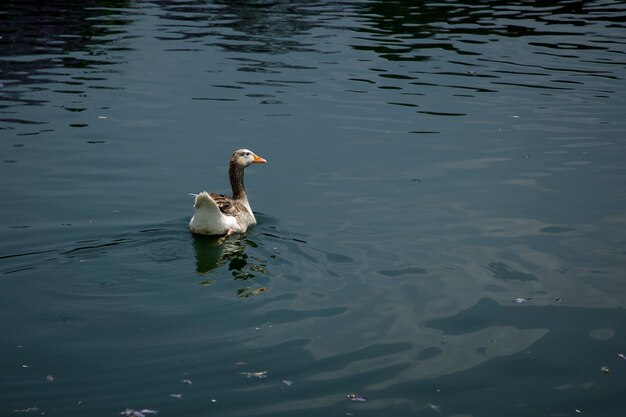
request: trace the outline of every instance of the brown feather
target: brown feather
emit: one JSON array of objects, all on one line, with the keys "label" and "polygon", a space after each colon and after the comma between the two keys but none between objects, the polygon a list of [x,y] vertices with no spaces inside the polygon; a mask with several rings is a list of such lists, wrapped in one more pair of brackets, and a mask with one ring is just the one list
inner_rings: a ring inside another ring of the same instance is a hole
[{"label": "brown feather", "polygon": [[247,207],[231,197],[226,195],[214,193],[210,193],[211,198],[215,201],[221,212],[227,215],[236,216],[239,211],[248,212]]}]

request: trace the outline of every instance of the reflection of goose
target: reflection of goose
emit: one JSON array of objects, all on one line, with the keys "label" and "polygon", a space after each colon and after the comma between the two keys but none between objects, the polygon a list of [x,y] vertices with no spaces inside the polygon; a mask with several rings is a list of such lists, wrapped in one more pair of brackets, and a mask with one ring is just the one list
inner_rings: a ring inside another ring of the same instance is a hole
[{"label": "reflection of goose", "polygon": [[257,224],[246,195],[244,184],[244,169],[254,163],[266,163],[267,161],[246,149],[241,149],[233,152],[229,166],[229,176],[232,189],[232,197],[204,191],[199,194],[195,195],[195,213],[189,224],[191,233],[206,235],[229,235],[234,232],[245,232],[250,224]]},{"label": "reflection of goose", "polygon": [[[246,257],[244,251],[247,245],[246,240],[243,235],[237,236],[233,236],[228,239],[224,239],[223,237],[211,236],[193,235],[193,242],[196,258],[196,272],[202,274],[206,274],[227,264],[227,268],[232,274],[241,273],[243,268],[247,266]],[[243,261],[233,264],[233,260],[241,259]]]}]

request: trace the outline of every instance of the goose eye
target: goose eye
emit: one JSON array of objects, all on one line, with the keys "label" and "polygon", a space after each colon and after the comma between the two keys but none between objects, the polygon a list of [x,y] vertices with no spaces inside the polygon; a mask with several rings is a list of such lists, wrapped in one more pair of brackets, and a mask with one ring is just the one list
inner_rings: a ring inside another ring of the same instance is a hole
[{"label": "goose eye", "polygon": [[245,156],[250,156],[250,152],[245,152]]}]

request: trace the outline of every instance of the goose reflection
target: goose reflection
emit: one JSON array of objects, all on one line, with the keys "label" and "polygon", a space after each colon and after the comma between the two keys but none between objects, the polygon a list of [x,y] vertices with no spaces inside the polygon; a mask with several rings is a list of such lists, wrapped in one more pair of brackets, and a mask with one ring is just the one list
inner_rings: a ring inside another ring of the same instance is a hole
[{"label": "goose reflection", "polygon": [[[258,275],[266,273],[266,261],[257,257],[250,256],[245,252],[250,248],[256,248],[258,245],[243,234],[236,234],[226,237],[221,237],[197,235],[192,235],[196,259],[196,273],[207,275],[216,270],[226,267],[236,281],[246,281],[247,283]],[[237,289],[237,297],[246,298],[264,292],[266,288],[245,286]],[[212,279],[207,279],[200,284],[209,286],[213,283]]]}]

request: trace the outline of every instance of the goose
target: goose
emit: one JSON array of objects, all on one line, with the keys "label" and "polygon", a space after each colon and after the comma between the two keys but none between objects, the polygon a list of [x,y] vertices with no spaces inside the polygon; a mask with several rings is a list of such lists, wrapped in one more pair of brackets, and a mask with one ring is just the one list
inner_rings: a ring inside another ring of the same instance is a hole
[{"label": "goose", "polygon": [[244,186],[244,169],[252,164],[268,162],[248,149],[238,149],[231,155],[229,166],[229,177],[232,190],[232,197],[215,193],[202,192],[198,194],[191,194],[195,199],[194,206],[195,212],[189,223],[190,233],[205,235],[229,235],[235,232],[244,233],[250,225],[257,223],[249,203]]}]

